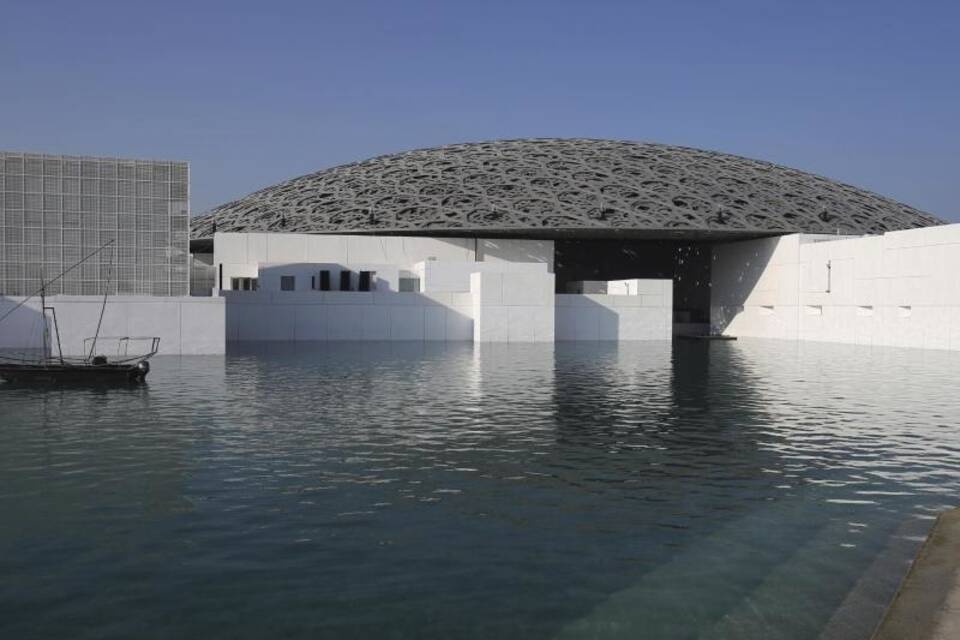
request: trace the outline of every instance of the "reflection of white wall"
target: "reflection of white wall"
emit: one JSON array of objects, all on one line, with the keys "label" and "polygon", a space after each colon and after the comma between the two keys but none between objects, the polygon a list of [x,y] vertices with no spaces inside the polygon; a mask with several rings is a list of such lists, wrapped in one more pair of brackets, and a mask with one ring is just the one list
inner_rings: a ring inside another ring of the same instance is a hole
[{"label": "reflection of white wall", "polygon": [[[139,336],[160,338],[160,354],[222,354],[225,350],[225,307],[223,299],[190,297],[140,297],[115,296],[108,298],[99,335],[107,337]],[[84,339],[95,334],[103,300],[98,296],[56,296],[47,299],[47,304],[54,307],[64,355],[84,355]],[[40,344],[40,300],[30,300],[0,325],[0,348],[38,348]],[[0,316],[5,313],[23,298],[2,298],[0,302]],[[117,344],[104,341],[102,351]],[[142,344],[131,344],[131,351],[142,346]],[[54,341],[51,347],[56,354],[56,345]]]},{"label": "reflection of white wall", "polygon": [[672,336],[672,279],[635,279],[623,282],[622,289],[629,288],[639,293],[625,294],[560,294],[556,296],[556,339],[560,341],[581,340],[617,340],[624,341],[647,340],[670,340]]},{"label": "reflection of white wall", "polygon": [[823,237],[796,236],[723,244],[714,248],[712,323],[734,335],[960,350],[960,225],[943,226],[887,233],[881,236],[828,240]]}]

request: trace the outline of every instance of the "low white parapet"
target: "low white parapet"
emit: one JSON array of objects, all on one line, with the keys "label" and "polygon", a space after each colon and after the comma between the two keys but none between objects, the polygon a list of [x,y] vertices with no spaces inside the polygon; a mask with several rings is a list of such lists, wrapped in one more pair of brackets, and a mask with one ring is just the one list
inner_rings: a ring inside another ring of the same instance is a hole
[{"label": "low white parapet", "polygon": [[[635,279],[615,282],[629,283],[631,293],[609,294],[556,294],[555,328],[557,341],[605,341],[672,340],[672,292],[673,282],[669,279]],[[619,290],[624,291],[628,288],[624,286]]]},{"label": "low white parapet", "polygon": [[[119,337],[155,336],[160,338],[159,353],[165,355],[225,354],[225,306],[223,298],[178,297],[111,296],[107,300],[99,335]],[[63,355],[75,356],[84,355],[84,340],[95,335],[103,301],[102,296],[55,296],[46,298],[47,306],[54,308]],[[42,328],[41,303],[39,299],[31,299],[18,309],[0,325],[0,349],[28,349],[41,347]],[[0,315],[4,314],[24,299],[15,297],[1,297],[0,302]],[[56,336],[52,324],[52,314],[48,313],[51,327],[51,347],[53,352],[57,353]]]},{"label": "low white parapet", "polygon": [[472,299],[469,293],[442,293],[430,294],[386,291],[364,292],[223,292],[227,301],[226,326],[227,339],[231,341],[332,341],[347,340],[370,341],[468,341],[472,339]]}]

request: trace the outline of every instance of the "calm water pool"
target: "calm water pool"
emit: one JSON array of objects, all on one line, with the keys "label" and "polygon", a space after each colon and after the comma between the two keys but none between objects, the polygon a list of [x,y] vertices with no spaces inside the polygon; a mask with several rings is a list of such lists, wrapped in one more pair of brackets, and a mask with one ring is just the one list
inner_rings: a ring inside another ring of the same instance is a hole
[{"label": "calm water pool", "polygon": [[726,344],[589,344],[509,346],[394,344],[256,345],[233,349],[226,357],[156,358],[148,386],[134,389],[29,391],[0,384],[0,637],[7,638],[616,638],[866,638],[939,509],[960,504],[960,353],[743,340]]}]

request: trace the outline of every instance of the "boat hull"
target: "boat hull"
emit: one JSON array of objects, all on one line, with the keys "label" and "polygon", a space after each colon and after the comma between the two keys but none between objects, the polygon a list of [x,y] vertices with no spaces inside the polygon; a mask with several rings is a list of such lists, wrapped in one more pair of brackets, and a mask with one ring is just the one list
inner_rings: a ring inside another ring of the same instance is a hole
[{"label": "boat hull", "polygon": [[55,384],[59,383],[76,384],[92,383],[97,384],[112,383],[136,384],[144,382],[150,366],[140,366],[147,363],[143,362],[134,364],[113,365],[27,364],[0,364],[0,378],[9,382],[24,383],[40,383]]}]

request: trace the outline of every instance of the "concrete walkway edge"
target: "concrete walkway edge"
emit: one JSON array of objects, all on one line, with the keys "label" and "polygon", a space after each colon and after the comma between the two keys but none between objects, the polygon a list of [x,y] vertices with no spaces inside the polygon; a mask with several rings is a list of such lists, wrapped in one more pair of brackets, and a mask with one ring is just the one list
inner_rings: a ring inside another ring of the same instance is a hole
[{"label": "concrete walkway edge", "polygon": [[885,615],[873,636],[873,640],[955,640],[960,638],[960,507],[941,513],[889,606]]}]

